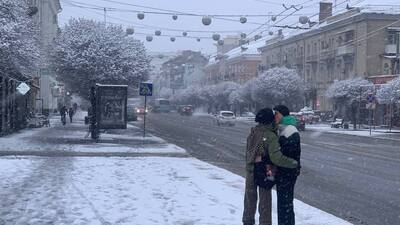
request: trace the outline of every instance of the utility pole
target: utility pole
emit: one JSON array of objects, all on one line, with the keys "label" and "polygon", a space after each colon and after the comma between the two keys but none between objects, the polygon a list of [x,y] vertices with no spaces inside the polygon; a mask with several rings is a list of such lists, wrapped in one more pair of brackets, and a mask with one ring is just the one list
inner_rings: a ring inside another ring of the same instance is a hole
[{"label": "utility pole", "polygon": [[104,22],[106,26],[107,24],[107,10],[108,9],[104,8]]},{"label": "utility pole", "polygon": [[400,74],[400,31],[397,31],[396,34],[396,64],[397,62],[396,74]]}]

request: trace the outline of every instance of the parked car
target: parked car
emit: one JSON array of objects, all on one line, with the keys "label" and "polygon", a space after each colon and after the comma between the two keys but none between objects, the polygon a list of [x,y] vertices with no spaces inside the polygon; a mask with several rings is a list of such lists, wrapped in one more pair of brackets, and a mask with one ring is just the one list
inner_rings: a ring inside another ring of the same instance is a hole
[{"label": "parked car", "polygon": [[218,126],[223,125],[235,126],[236,122],[236,118],[233,112],[231,111],[221,111],[216,115],[215,120],[215,121]]},{"label": "parked car", "polygon": [[251,112],[243,112],[241,116],[244,120],[249,121],[253,121],[254,123],[255,119],[255,114]]},{"label": "parked car", "polygon": [[179,108],[179,112],[181,116],[182,115],[191,116],[193,113],[193,106],[191,105],[186,105],[184,106]]},{"label": "parked car", "polygon": [[137,119],[136,110],[134,106],[129,106],[128,104],[127,109],[127,121],[137,121]]},{"label": "parked car", "polygon": [[304,116],[299,113],[290,112],[292,113],[289,113],[297,119],[297,121],[296,128],[300,131],[305,131],[305,127],[306,121],[304,117]]}]

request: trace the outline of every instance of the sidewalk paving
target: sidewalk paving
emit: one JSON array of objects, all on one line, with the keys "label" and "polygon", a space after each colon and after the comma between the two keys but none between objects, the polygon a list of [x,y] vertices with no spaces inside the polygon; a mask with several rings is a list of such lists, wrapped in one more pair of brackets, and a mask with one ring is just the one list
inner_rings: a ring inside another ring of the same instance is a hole
[{"label": "sidewalk paving", "polygon": [[396,131],[390,132],[387,131],[389,130],[381,129],[375,129],[377,130],[372,129],[371,135],[369,129],[361,129],[353,130],[351,126],[349,129],[337,128],[333,128],[328,124],[313,124],[311,125],[307,124],[306,126],[306,130],[317,132],[323,132],[341,134],[360,136],[366,137],[370,137],[380,139],[392,140],[396,141],[400,141],[400,132]]},{"label": "sidewalk paving", "polygon": [[174,145],[172,145],[159,138],[150,135],[146,135],[146,139],[142,137],[141,129],[132,125],[128,125],[128,130],[110,130],[100,135],[100,141],[97,143],[88,136],[88,125],[84,125],[84,112],[79,112],[72,124],[68,122],[66,126],[62,126],[60,117],[56,116],[51,119],[51,127],[36,128],[30,129],[26,129],[14,134],[0,138],[1,143],[0,148],[0,155],[4,155],[25,154],[30,155],[34,154],[39,155],[44,152],[54,155],[96,155],[100,156],[112,153],[115,155],[119,153],[132,154],[186,154],[185,150]]},{"label": "sidewalk paving", "polygon": [[[131,126],[125,131],[117,130],[103,135],[99,144],[83,137],[86,128],[81,120],[66,126],[59,125],[57,118],[52,120],[52,127],[25,131],[5,138],[0,138],[2,152],[14,152],[15,156],[0,156],[0,224],[18,224],[41,225],[46,224],[59,225],[98,225],[124,224],[129,225],[186,225],[190,224],[209,225],[227,225],[240,224],[243,210],[244,178],[225,170],[188,156],[183,149],[152,136],[143,140],[139,129]],[[295,206],[297,225],[346,225],[350,223],[297,200]],[[97,155],[90,157],[47,157],[24,155],[24,150],[40,152],[107,152],[111,153],[136,152],[136,157],[101,157]],[[273,191],[273,224],[277,225],[275,191]],[[175,153],[177,157],[170,157],[164,153]],[[145,156],[149,153],[158,154],[160,156]]]}]

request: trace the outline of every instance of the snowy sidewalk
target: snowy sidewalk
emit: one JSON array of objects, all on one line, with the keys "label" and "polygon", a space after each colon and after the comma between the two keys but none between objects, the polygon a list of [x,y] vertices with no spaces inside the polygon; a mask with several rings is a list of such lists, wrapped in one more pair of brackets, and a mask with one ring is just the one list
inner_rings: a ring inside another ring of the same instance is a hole
[{"label": "snowy sidewalk", "polygon": [[[211,225],[228,225],[241,224],[244,190],[244,179],[227,171],[198,160],[191,158],[150,157],[45,157],[0,157],[0,177],[2,181],[0,187],[0,224],[24,224],[35,225],[52,224],[56,225],[63,224],[73,225],[77,224],[94,225],[114,224],[139,225],[167,225],[188,224]],[[322,211],[296,200],[295,206],[297,225],[348,225],[349,223]],[[276,225],[276,205],[275,192],[273,192],[273,220]]]},{"label": "snowy sidewalk", "polygon": [[339,134],[352,135],[365,137],[369,137],[381,139],[388,140],[400,141],[400,132],[396,132],[390,133],[386,132],[383,130],[372,130],[371,135],[370,134],[369,129],[367,129],[353,130],[351,126],[349,129],[337,128],[331,128],[331,126],[327,124],[316,124],[310,125],[306,124],[306,130],[310,131],[319,132],[323,132]]},{"label": "snowy sidewalk", "polygon": [[38,128],[34,129],[26,129],[14,134],[0,138],[0,155],[37,155],[41,156],[45,155],[52,156],[132,156],[145,154],[183,155],[187,154],[185,150],[174,145],[172,145],[159,138],[149,135],[143,138],[140,128],[128,124],[128,129],[124,130],[110,130],[100,135],[100,141],[96,143],[88,137],[88,125],[83,124],[84,113],[80,112],[74,119],[73,123],[68,123],[63,127],[59,116],[51,118],[51,127]]}]

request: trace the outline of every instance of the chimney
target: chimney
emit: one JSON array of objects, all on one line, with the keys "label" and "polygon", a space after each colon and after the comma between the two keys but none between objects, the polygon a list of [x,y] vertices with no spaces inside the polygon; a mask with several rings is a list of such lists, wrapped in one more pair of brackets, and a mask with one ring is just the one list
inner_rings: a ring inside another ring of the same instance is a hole
[{"label": "chimney", "polygon": [[332,16],[333,7],[333,3],[329,2],[320,2],[319,20],[320,23],[324,22],[328,17]]}]

